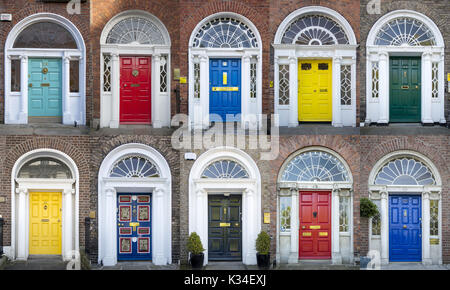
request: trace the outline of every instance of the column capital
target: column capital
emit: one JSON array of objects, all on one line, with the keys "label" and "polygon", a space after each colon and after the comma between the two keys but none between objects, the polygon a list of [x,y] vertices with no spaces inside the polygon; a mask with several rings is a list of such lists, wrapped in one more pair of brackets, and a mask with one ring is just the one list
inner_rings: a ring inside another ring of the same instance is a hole
[{"label": "column capital", "polygon": [[199,56],[200,62],[206,62],[208,60],[208,56],[206,54],[202,54],[200,55]]},{"label": "column capital", "polygon": [[113,60],[118,60],[120,55],[119,53],[115,52],[110,54],[112,55],[111,56]]},{"label": "column capital", "polygon": [[19,58],[20,58],[22,62],[24,62],[28,61],[28,56],[26,55],[20,55]]},{"label": "column capital", "polygon": [[341,63],[343,58],[342,56],[336,56],[334,57],[333,58],[333,62],[336,63]]},{"label": "column capital", "polygon": [[204,189],[197,189],[196,192],[197,197],[201,197],[205,195],[206,195],[206,190]]},{"label": "column capital", "polygon": [[64,56],[63,58],[64,62],[69,63],[72,58],[69,56]]},{"label": "column capital", "polygon": [[116,189],[112,187],[109,187],[105,189],[106,196],[110,197],[114,195],[116,193]]},{"label": "column capital", "polygon": [[379,54],[380,62],[381,60],[385,61],[388,60],[389,56],[389,54],[387,52],[383,51],[384,52],[380,52]]},{"label": "column capital", "polygon": [[431,196],[431,192],[427,191],[424,191],[422,195],[424,200],[429,200]]},{"label": "column capital", "polygon": [[298,196],[299,194],[299,192],[297,188],[291,188],[290,191],[291,191],[291,195],[294,196]]},{"label": "column capital", "polygon": [[73,195],[75,194],[75,190],[73,189],[64,189],[63,192],[64,195]]},{"label": "column capital", "polygon": [[28,190],[25,188],[16,188],[16,193],[19,194],[28,194]]},{"label": "column capital", "polygon": [[244,192],[250,197],[254,195],[254,193],[255,193],[253,189],[249,188],[246,188]]},{"label": "column capital", "polygon": [[296,56],[289,56],[288,58],[290,63],[293,64],[295,64],[297,61],[298,60]]},{"label": "column capital", "polygon": [[155,196],[159,198],[159,197],[163,197],[163,196],[165,192],[166,191],[162,188],[159,187],[155,189],[154,192]]},{"label": "column capital", "polygon": [[388,198],[388,192],[386,191],[381,191],[380,193],[381,199],[387,200]]}]

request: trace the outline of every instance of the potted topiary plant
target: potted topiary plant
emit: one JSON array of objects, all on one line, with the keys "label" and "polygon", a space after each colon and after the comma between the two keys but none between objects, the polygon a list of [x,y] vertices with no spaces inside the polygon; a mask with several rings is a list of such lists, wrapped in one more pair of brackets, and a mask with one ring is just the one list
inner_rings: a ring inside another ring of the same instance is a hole
[{"label": "potted topiary plant", "polygon": [[258,267],[261,268],[265,269],[269,269],[270,265],[270,252],[269,254],[270,248],[270,236],[265,231],[261,231],[258,236],[256,240],[257,262]]},{"label": "potted topiary plant", "polygon": [[203,267],[204,259],[204,253],[202,252],[206,250],[204,249],[200,238],[196,232],[192,232],[189,237],[188,240],[187,244],[187,248],[190,253],[190,263],[193,269],[200,269]]},{"label": "potted topiary plant", "polygon": [[[361,218],[365,218],[367,219],[372,218],[379,214],[378,207],[370,199],[366,198],[361,198],[360,201],[360,216]],[[360,268],[365,269],[370,261],[371,261],[371,258],[367,256],[361,256],[360,259]]]}]

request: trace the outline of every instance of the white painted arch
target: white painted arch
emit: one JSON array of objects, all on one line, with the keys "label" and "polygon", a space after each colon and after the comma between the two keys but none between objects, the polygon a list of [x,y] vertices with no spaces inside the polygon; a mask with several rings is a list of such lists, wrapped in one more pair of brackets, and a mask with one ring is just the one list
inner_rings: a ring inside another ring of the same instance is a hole
[{"label": "white painted arch", "polygon": [[[171,231],[172,207],[172,190],[171,173],[169,165],[165,158],[155,149],[147,145],[136,143],[129,143],[117,147],[108,154],[102,162],[99,170],[98,183],[98,262],[106,266],[111,266],[117,264],[117,218],[116,214],[117,206],[117,193],[152,193],[152,208],[151,213],[152,233],[152,262],[156,265],[164,265],[172,263],[172,235]],[[152,161],[155,165],[160,173],[160,177],[156,178],[121,178],[109,177],[109,173],[116,162],[129,155],[139,155]]]},{"label": "white painted arch", "polygon": [[[242,194],[242,259],[244,264],[252,265],[256,264],[256,254],[255,243],[257,236],[261,229],[261,176],[257,164],[248,154],[241,150],[230,147],[218,147],[201,154],[192,167],[189,176],[189,233],[195,232],[199,235],[205,250],[205,257],[204,264],[208,264],[208,195],[228,193]],[[237,162],[247,171],[249,178],[241,179],[221,179],[201,178],[202,173],[207,166],[216,161],[224,159]]]},{"label": "white painted arch", "polygon": [[[170,106],[171,78],[171,42],[170,35],[166,27],[160,19],[154,15],[146,11],[140,10],[127,10],[116,15],[108,21],[101,33],[100,42],[101,49],[100,58],[101,107],[100,126],[103,127],[118,128],[120,124],[120,65],[119,61],[121,56],[151,56],[152,61],[151,68],[151,97],[152,107],[151,114],[153,127],[158,128],[169,126],[171,117]],[[164,40],[164,44],[146,44],[144,45],[136,43],[124,44],[110,44],[106,42],[108,35],[113,28],[121,21],[133,17],[140,17],[154,24],[161,33]],[[104,85],[105,64],[106,57],[110,59],[107,64],[110,68],[110,76],[111,88],[106,91]],[[162,92],[161,87],[160,74],[165,61],[166,65],[166,90]]]},{"label": "white painted arch", "polygon": [[[20,157],[15,163],[12,169],[11,176],[11,248],[9,252],[10,259],[27,260],[29,255],[29,193],[33,191],[41,191],[62,192],[62,256],[63,260],[71,260],[73,251],[79,251],[79,172],[76,164],[71,157],[63,152],[53,149],[43,148],[28,152]],[[71,171],[72,179],[48,179],[26,178],[17,178],[22,166],[28,162],[41,157],[53,158],[58,160],[68,166]]]},{"label": "white painted arch", "polygon": [[[86,47],[82,35],[76,26],[69,20],[59,15],[51,13],[38,13],[29,16],[23,19],[12,28],[7,37],[5,44],[5,124],[28,124],[28,57],[35,57],[62,58],[62,94],[63,124],[72,125],[76,122],[83,125],[86,121]],[[77,49],[47,49],[25,48],[12,48],[16,39],[24,29],[32,25],[42,21],[56,23],[66,29],[73,37],[77,45]],[[11,91],[11,59],[21,59],[21,92],[16,92]],[[70,60],[78,60],[80,65],[79,70],[79,93],[70,92]]]},{"label": "white painted arch", "polygon": [[[321,6],[307,6],[294,11],[287,16],[278,27],[273,43],[274,51],[274,71],[275,113],[280,115],[280,126],[299,127],[298,116],[298,61],[302,59],[332,59],[332,125],[336,127],[349,126],[356,127],[356,58],[357,40],[353,30],[349,22],[338,12],[329,8]],[[283,35],[290,24],[300,17],[306,15],[321,15],[329,17],[341,26],[348,38],[349,44],[343,45],[310,45],[282,44],[281,42]],[[350,104],[341,104],[341,66],[350,66],[351,98]],[[280,104],[280,66],[288,66],[289,76],[287,80],[289,84],[289,104]]]},{"label": "white painted arch", "polygon": [[[366,118],[363,123],[369,124],[373,123],[384,124],[388,124],[390,119],[389,112],[389,96],[390,80],[389,78],[390,56],[421,56],[421,75],[422,79],[421,84],[421,121],[423,124],[446,123],[444,103],[445,103],[445,43],[441,32],[436,24],[427,16],[419,12],[410,10],[396,10],[388,13],[379,18],[372,27],[368,35],[366,45]],[[376,36],[381,28],[386,24],[398,18],[408,18],[420,21],[430,29],[434,36],[436,41],[436,46],[383,46],[375,45]],[[437,97],[432,97],[432,66],[437,66],[437,80],[438,82]],[[377,68],[379,71],[378,88],[378,96],[373,93],[372,81],[373,77],[373,68]]]}]

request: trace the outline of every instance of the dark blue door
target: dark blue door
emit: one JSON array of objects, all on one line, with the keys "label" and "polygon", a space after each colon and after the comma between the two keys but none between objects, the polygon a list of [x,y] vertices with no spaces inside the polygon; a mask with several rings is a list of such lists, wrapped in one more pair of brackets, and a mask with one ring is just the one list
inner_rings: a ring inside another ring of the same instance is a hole
[{"label": "dark blue door", "polygon": [[118,240],[118,260],[152,260],[151,245],[151,194],[132,194],[128,193],[124,194],[120,193],[117,198],[118,204],[117,228]]},{"label": "dark blue door", "polygon": [[421,209],[421,196],[417,195],[390,195],[389,200],[389,214],[390,218],[389,231],[389,250],[390,261],[395,262],[421,262],[422,252]]},{"label": "dark blue door", "polygon": [[[240,121],[241,107],[241,59],[210,59],[210,121],[220,121],[229,122]],[[233,115],[228,117],[227,115]]]}]

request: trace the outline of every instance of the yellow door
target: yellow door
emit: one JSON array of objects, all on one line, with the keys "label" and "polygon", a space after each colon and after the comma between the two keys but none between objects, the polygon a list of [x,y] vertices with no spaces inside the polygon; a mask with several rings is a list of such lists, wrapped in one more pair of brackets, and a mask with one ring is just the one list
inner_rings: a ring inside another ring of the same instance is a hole
[{"label": "yellow door", "polygon": [[61,230],[62,198],[62,194],[57,192],[30,192],[30,248],[29,253],[32,255],[61,255]]},{"label": "yellow door", "polygon": [[332,122],[332,65],[331,60],[300,60],[298,64],[298,100],[298,115],[299,121],[308,122]]}]

